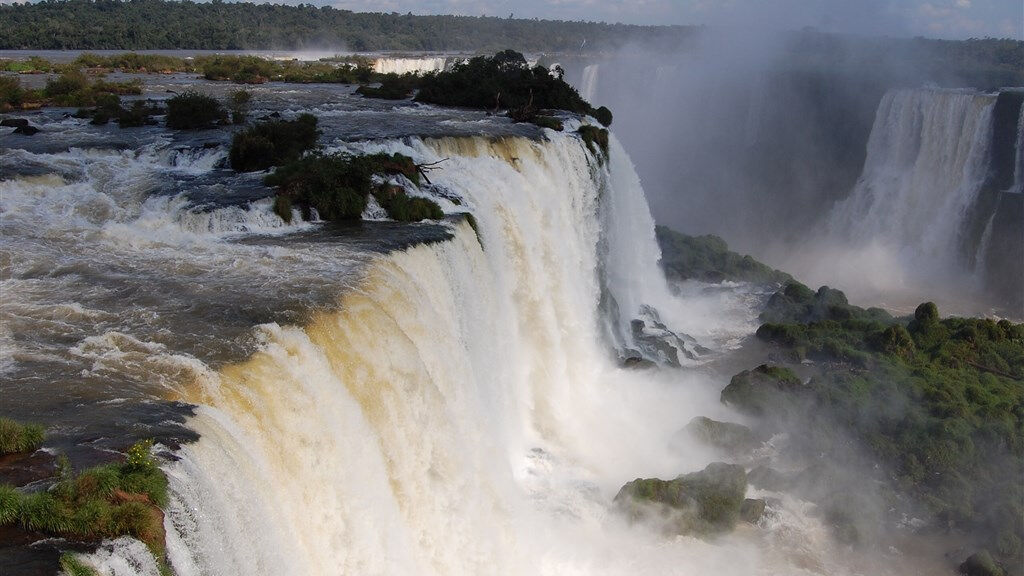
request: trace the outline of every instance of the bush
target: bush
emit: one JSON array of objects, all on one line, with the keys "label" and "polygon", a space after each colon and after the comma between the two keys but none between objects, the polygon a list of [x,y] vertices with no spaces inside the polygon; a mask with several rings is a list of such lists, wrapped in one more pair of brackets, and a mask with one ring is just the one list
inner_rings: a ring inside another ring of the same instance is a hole
[{"label": "bush", "polygon": [[243,172],[263,170],[297,160],[304,152],[313,148],[316,144],[318,135],[317,126],[317,118],[309,114],[304,114],[294,121],[271,121],[258,123],[253,127],[234,136],[229,155],[232,167],[237,171]]},{"label": "bush", "polygon": [[408,73],[403,75],[389,74],[381,78],[381,87],[373,87],[366,85],[360,86],[355,92],[366,97],[391,100],[401,100],[411,97],[413,92],[419,85],[420,81],[420,77],[412,73]]},{"label": "bush", "polygon": [[6,76],[0,76],[0,109],[11,107],[19,107],[25,99],[25,92],[22,88],[20,82],[17,78]]},{"label": "bush", "polygon": [[530,122],[538,126],[560,132],[564,130],[563,124],[559,119],[548,116],[539,116],[539,115],[532,118]]},{"label": "bush", "polygon": [[447,106],[457,106],[490,110],[504,109],[510,111],[510,116],[518,120],[526,120],[540,109],[551,109],[600,116],[599,121],[611,121],[611,113],[606,109],[594,110],[590,104],[581,98],[578,92],[561,78],[552,76],[549,70],[543,66],[529,67],[523,55],[512,50],[504,50],[491,57],[479,56],[457,64],[451,70],[427,75],[423,77],[416,101]]},{"label": "bush", "polygon": [[374,176],[401,175],[414,184],[419,183],[419,170],[411,158],[399,154],[389,155],[381,153],[361,156],[339,155],[320,155],[308,156],[286,164],[265,178],[265,184],[278,187],[278,194],[274,204],[274,212],[289,222],[293,205],[300,209],[304,219],[311,219],[313,210],[326,221],[351,220],[360,218],[366,206],[369,194],[373,193],[394,220],[415,221],[428,218],[439,219],[444,215],[437,203],[425,198],[409,197],[401,187],[374,183]]},{"label": "bush", "polygon": [[33,452],[37,450],[42,444],[45,436],[43,426],[31,424],[20,424],[10,419],[0,417],[0,455]]},{"label": "bush", "polygon": [[601,106],[595,110],[591,114],[602,126],[607,127],[611,125],[612,121],[612,114],[610,110],[605,106]]},{"label": "bush", "polygon": [[608,155],[609,137],[608,131],[591,125],[583,125],[577,130],[587,147],[592,153],[597,154],[598,149],[606,156]]},{"label": "bush", "polygon": [[238,90],[231,93],[229,100],[232,122],[235,124],[245,124],[247,117],[252,96],[248,91],[242,90]]},{"label": "bush", "polygon": [[166,121],[169,128],[182,130],[187,129],[204,129],[211,128],[226,121],[227,115],[220,103],[213,97],[190,90],[172,98],[167,101]]}]

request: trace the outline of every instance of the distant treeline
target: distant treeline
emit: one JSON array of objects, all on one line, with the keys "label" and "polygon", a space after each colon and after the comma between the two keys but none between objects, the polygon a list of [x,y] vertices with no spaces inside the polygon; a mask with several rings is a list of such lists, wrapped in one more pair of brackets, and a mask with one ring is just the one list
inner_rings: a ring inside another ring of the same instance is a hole
[{"label": "distant treeline", "polygon": [[410,14],[358,13],[326,7],[242,3],[147,0],[46,0],[32,4],[0,4],[0,49],[133,49],[210,49],[219,50],[242,49],[345,49],[355,51],[397,50],[420,51],[495,51],[510,47],[534,51],[561,51],[577,49],[610,49],[636,40],[663,42],[670,45],[686,41],[697,28],[675,26],[645,27],[632,25],[462,16],[417,16]]}]

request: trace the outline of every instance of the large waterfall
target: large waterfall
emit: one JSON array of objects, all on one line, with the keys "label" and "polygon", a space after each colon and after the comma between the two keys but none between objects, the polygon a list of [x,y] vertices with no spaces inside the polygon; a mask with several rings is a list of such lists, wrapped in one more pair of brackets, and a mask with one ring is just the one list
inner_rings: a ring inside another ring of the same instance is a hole
[{"label": "large waterfall", "polygon": [[[666,384],[662,375],[619,369],[599,335],[600,269],[622,308],[667,297],[647,206],[627,156],[613,139],[610,163],[602,163],[571,136],[555,135],[549,140],[463,138],[393,143],[382,147],[428,162],[449,158],[431,180],[459,194],[477,218],[477,232],[462,222],[450,241],[415,247],[377,259],[356,289],[346,292],[335,310],[324,310],[303,326],[263,325],[259,330],[263,345],[251,359],[200,376],[181,391],[181,399],[202,406],[191,424],[203,437],[168,468],[175,499],[168,515],[170,558],[179,575],[280,574],[626,574],[645,562],[678,571],[693,572],[725,560],[697,545],[665,549],[655,537],[617,552],[613,549],[643,535],[619,528],[606,509],[620,483],[639,474],[671,475],[701,466],[699,449],[684,462],[666,441],[705,398],[699,388]],[[740,551],[732,561],[749,566],[754,553]],[[638,563],[633,555],[642,550],[650,557]]]},{"label": "large waterfall", "polygon": [[879,108],[869,142],[865,169],[852,194],[835,207],[829,224],[833,231],[860,245],[878,245],[898,255],[902,263],[923,272],[949,273],[963,268],[964,236],[971,210],[988,176],[993,108],[997,97],[965,91],[922,90],[896,90],[886,94]]}]

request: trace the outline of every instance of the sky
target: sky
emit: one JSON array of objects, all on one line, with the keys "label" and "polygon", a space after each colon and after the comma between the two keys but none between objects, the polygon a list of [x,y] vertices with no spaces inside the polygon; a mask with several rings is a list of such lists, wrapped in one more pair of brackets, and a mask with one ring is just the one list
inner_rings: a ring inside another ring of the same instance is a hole
[{"label": "sky", "polygon": [[518,18],[538,18],[619,22],[635,24],[670,24],[753,25],[789,29],[813,26],[825,31],[960,39],[972,37],[992,37],[1024,39],[1024,0],[327,0],[313,2],[356,11],[505,16],[513,14]]}]

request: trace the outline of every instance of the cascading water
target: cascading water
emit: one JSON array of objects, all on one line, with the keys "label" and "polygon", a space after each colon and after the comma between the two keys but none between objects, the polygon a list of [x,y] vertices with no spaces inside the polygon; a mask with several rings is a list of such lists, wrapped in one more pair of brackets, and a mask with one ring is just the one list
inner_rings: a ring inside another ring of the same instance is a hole
[{"label": "cascading water", "polygon": [[597,85],[599,68],[600,64],[590,64],[583,69],[579,92],[583,99],[590,101],[594,101],[597,94]]},{"label": "cascading water", "polygon": [[415,58],[383,57],[376,60],[373,65],[374,71],[383,74],[398,74],[400,75],[408,73],[419,74],[446,70],[445,69],[448,63],[448,58],[441,56],[427,58],[419,57]]},{"label": "cascading water", "polygon": [[168,516],[170,558],[178,574],[628,574],[648,570],[682,574],[730,571],[749,574],[771,564],[753,547],[738,543],[727,550],[690,540],[670,546],[640,527],[628,528],[607,509],[620,484],[637,475],[668,476],[702,466],[712,456],[695,446],[683,456],[667,440],[700,408],[716,405],[712,391],[684,384],[686,376],[619,369],[599,337],[600,268],[607,259],[606,282],[624,308],[669,297],[656,267],[657,249],[639,182],[620,146],[612,139],[610,166],[600,163],[573,137],[553,134],[549,140],[463,138],[362,145],[368,151],[402,152],[422,163],[448,159],[431,180],[460,196],[477,218],[476,232],[465,221],[456,227],[454,239],[379,257],[357,288],[342,295],[337,311],[322,311],[303,327],[270,324],[260,327],[261,349],[247,361],[197,375],[181,392],[181,399],[201,405],[191,424],[203,437],[180,451],[181,460],[167,466],[175,498]]},{"label": "cascading water", "polygon": [[850,196],[835,206],[828,224],[831,231],[858,246],[877,246],[896,256],[901,264],[921,274],[949,274],[963,269],[963,235],[969,212],[986,180],[995,96],[965,91],[933,90],[895,90],[886,94],[879,108],[869,142],[866,163],[862,176]]}]

